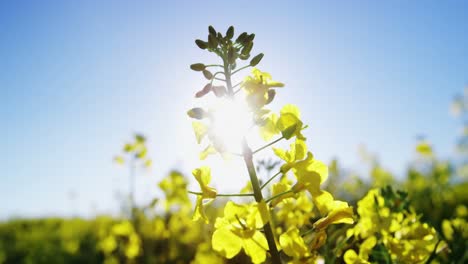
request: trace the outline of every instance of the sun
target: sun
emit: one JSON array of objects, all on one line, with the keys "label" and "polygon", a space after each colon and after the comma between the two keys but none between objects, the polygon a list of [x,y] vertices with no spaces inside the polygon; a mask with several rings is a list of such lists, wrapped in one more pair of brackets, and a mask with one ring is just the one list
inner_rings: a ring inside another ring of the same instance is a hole
[{"label": "sun", "polygon": [[238,98],[224,98],[218,102],[213,112],[212,127],[212,132],[223,145],[227,151],[235,153],[241,153],[242,141],[253,124],[252,112],[250,110],[245,100],[241,100]]}]

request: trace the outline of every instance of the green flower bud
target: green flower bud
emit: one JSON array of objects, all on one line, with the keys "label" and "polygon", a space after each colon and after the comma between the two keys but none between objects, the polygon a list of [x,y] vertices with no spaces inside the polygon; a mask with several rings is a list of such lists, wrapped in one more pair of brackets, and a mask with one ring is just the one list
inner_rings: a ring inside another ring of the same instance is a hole
[{"label": "green flower bud", "polygon": [[197,63],[190,65],[190,68],[195,71],[201,71],[205,70],[206,66],[202,63]]},{"label": "green flower bud", "polygon": [[228,60],[229,64],[233,64],[237,58],[237,54],[233,46],[230,46],[228,52]]},{"label": "green flower bud", "polygon": [[215,36],[216,36],[216,32],[217,33],[215,29],[214,30],[213,26],[210,25],[208,28],[209,30],[209,34]]},{"label": "green flower bud", "polygon": [[254,67],[255,66],[261,61],[264,55],[265,54],[261,53],[259,54],[253,58],[252,59],[250,62],[250,66]]},{"label": "green flower bud", "polygon": [[251,50],[252,50],[253,46],[253,42],[249,42],[246,46],[245,45],[241,52],[244,55],[249,55]]},{"label": "green flower bud", "polygon": [[227,31],[226,34],[226,38],[231,39],[233,38],[234,34],[234,27],[232,26],[230,26]]},{"label": "green flower bud", "polygon": [[244,32],[240,34],[237,38],[235,42],[238,43],[243,44],[243,42],[248,35],[246,32]]},{"label": "green flower bud", "polygon": [[276,94],[276,91],[273,89],[269,89],[267,93],[268,97],[266,102],[265,105],[267,105],[272,102]]},{"label": "green flower bud", "polygon": [[209,82],[208,84],[206,84],[202,90],[198,91],[195,95],[196,98],[198,98],[202,97],[208,93],[212,90],[212,86]]},{"label": "green flower bud", "polygon": [[201,120],[207,116],[207,112],[204,109],[200,108],[191,108],[187,113],[188,116],[192,118]]},{"label": "green flower bud", "polygon": [[252,41],[254,40],[255,36],[255,34],[253,33],[251,34],[247,37],[246,36],[245,43],[253,42]]},{"label": "green flower bud", "polygon": [[209,71],[207,70],[203,70],[203,72],[202,72],[205,78],[209,80],[211,80],[213,78],[213,74]]},{"label": "green flower bud", "polygon": [[196,45],[201,49],[206,49],[208,47],[208,43],[204,41],[198,39],[196,40],[195,41]]},{"label": "green flower bud", "polygon": [[208,37],[208,44],[209,48],[214,49],[218,46],[218,42],[217,38],[213,35],[210,34]]}]

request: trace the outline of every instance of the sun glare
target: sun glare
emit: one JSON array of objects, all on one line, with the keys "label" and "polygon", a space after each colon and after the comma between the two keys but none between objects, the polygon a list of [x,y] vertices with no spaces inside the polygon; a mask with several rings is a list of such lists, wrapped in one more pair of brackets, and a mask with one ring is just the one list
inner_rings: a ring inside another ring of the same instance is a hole
[{"label": "sun glare", "polygon": [[252,124],[252,114],[244,100],[232,99],[223,99],[217,106],[214,112],[213,119],[213,131],[215,135],[224,145],[228,151],[233,152],[240,153],[242,140],[247,133]]}]

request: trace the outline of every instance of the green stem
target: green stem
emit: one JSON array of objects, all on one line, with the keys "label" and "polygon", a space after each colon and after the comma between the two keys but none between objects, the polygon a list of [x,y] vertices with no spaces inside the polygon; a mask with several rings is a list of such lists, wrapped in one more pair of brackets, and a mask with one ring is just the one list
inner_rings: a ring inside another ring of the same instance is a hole
[{"label": "green stem", "polygon": [[[245,194],[218,194],[215,196],[220,197],[241,197],[250,196],[254,196],[254,194],[252,193],[247,193]],[[201,192],[188,191],[188,193],[190,193],[196,195],[203,195],[203,193]]]},{"label": "green stem", "polygon": [[242,81],[238,83],[231,88],[235,88],[243,83]]},{"label": "green stem", "polygon": [[223,58],[224,64],[224,70],[225,80],[227,88],[228,94],[229,97],[233,97],[234,93],[233,94],[233,90],[231,78],[232,75],[231,72],[229,65],[229,63],[227,59]]},{"label": "green stem", "polygon": [[231,73],[233,74],[230,75],[233,75],[238,72],[251,66],[249,65],[247,65],[238,69]]},{"label": "green stem", "polygon": [[261,187],[262,190],[275,178],[282,173],[281,172],[280,170],[279,172],[272,176],[269,180],[264,183]]},{"label": "green stem", "polygon": [[300,234],[301,237],[303,237],[315,231],[315,229],[313,228],[310,229]]},{"label": "green stem", "polygon": [[275,140],[276,141],[271,142],[264,146],[252,152],[254,153],[251,154],[255,154],[264,149],[269,147],[269,146],[273,145],[278,142],[282,140],[283,139],[285,138],[283,137],[281,137]]},{"label": "green stem", "polygon": [[[243,143],[243,150],[244,160],[247,168],[254,193],[255,200],[259,204],[265,202],[261,191],[259,182],[256,173],[255,167],[253,161],[252,151],[244,138]],[[281,264],[281,259],[277,248],[275,239],[272,227],[270,221],[267,221],[263,227],[268,244],[270,253],[272,258],[272,264]],[[266,212],[268,215],[269,217],[269,212]]]},{"label": "green stem", "polygon": [[266,200],[266,203],[270,202],[275,199],[280,197],[286,194],[292,193],[293,191],[294,190],[290,190],[283,192],[275,195]]},{"label": "green stem", "polygon": [[223,68],[223,65],[215,64],[211,64],[209,65],[205,65],[205,67],[219,67]]},{"label": "green stem", "polygon": [[[246,140],[244,137],[242,145],[244,161],[248,171],[252,187],[254,192],[253,195],[256,201],[259,205],[263,203],[263,207],[259,206],[259,210],[267,210],[260,187],[259,181],[256,172],[255,167],[253,163],[253,155],[252,151],[248,145]],[[263,228],[267,241],[273,264],[282,264],[278,249],[277,249],[276,245],[276,240],[274,236],[272,225],[270,219],[271,219],[270,212],[268,211],[266,212],[260,212],[269,217],[265,220]],[[227,59],[223,57],[226,82],[229,97],[232,98],[234,97],[233,87],[231,81],[231,76],[237,72],[249,66],[247,66],[239,69],[231,73]]]}]

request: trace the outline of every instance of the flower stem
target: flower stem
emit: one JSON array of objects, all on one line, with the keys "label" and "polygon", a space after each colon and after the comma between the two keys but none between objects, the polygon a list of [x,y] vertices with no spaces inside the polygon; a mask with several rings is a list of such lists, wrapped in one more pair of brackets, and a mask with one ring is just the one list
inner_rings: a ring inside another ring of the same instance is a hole
[{"label": "flower stem", "polygon": [[258,149],[252,152],[252,154],[255,154],[264,149],[269,147],[269,146],[273,145],[278,142],[282,140],[283,139],[285,138],[283,136],[279,138]]},{"label": "flower stem", "polygon": [[238,72],[249,67],[250,67],[250,65],[246,65],[246,66],[240,68],[232,72],[232,76],[233,75]]},{"label": "flower stem", "polygon": [[[254,196],[254,194],[252,193],[246,193],[244,194],[218,194],[215,196],[220,197],[241,197],[250,196]],[[203,195],[203,193],[201,192],[188,191],[188,193],[196,195]]]},{"label": "flower stem", "polygon": [[266,204],[267,203],[273,200],[286,194],[292,193],[293,191],[294,190],[289,190],[284,192],[283,192],[273,196],[266,200]]},{"label": "flower stem", "polygon": [[279,175],[281,174],[281,171],[280,171],[274,175],[259,188],[263,190],[273,179],[274,179]]},{"label": "flower stem", "polygon": [[[247,167],[254,193],[254,197],[256,201],[259,205],[265,202],[261,190],[259,182],[253,162],[252,151],[248,145],[245,139],[243,141],[243,154],[245,163]],[[264,227],[263,227],[268,244],[270,253],[272,258],[272,264],[281,264],[281,259],[278,250],[276,246],[276,242],[273,231],[271,223],[270,211],[266,212],[260,212],[260,214],[268,216],[268,221],[264,221]],[[259,210],[264,210],[267,208],[259,206]]]}]

